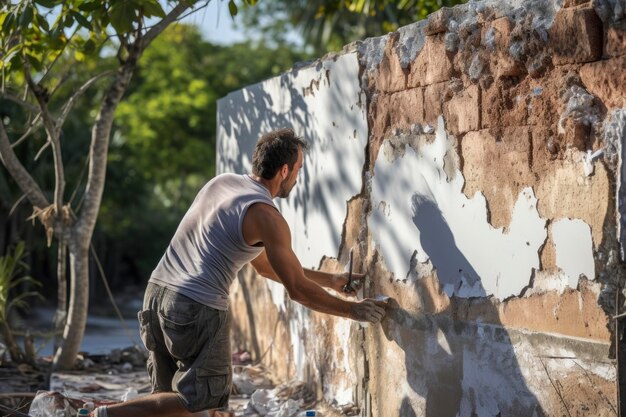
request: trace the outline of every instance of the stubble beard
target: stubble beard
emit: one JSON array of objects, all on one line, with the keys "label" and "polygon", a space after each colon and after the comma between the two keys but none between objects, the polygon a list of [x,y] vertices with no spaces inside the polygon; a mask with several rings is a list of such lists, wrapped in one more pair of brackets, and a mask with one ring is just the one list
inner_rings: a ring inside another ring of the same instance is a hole
[{"label": "stubble beard", "polygon": [[290,176],[289,176],[283,180],[280,185],[279,191],[277,195],[278,197],[283,198],[287,198],[293,188],[293,185],[295,185],[295,183],[290,187],[288,183],[289,179],[290,181]]}]

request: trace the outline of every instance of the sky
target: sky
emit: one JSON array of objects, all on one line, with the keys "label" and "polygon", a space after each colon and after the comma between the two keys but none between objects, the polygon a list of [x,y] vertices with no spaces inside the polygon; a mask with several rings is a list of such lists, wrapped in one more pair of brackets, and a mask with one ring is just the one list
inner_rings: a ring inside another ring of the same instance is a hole
[{"label": "sky", "polygon": [[211,0],[206,8],[196,11],[184,19],[183,22],[196,25],[200,28],[206,40],[217,44],[229,44],[244,41],[245,37],[242,29],[237,30],[234,26],[233,19],[230,14],[227,1],[219,0]]},{"label": "sky", "polygon": [[[195,25],[200,28],[205,40],[215,44],[227,45],[247,40],[243,28],[236,28],[228,7],[228,0],[210,0],[208,6],[194,12],[181,21]],[[301,46],[303,42],[301,35],[295,32],[290,32],[287,37],[289,41],[295,45]],[[234,20],[241,19],[237,15]]]}]

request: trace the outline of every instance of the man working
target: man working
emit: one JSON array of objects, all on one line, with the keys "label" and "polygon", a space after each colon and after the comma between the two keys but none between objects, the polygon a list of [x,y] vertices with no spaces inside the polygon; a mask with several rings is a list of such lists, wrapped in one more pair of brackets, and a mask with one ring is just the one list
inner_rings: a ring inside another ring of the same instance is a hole
[{"label": "man working", "polygon": [[[264,135],[258,142],[254,151],[252,175],[222,174],[207,183],[199,193],[183,218],[163,257],[152,274],[145,294],[143,310],[139,314],[142,340],[149,351],[148,371],[153,389],[153,394],[120,404],[99,408],[92,413],[96,417],[165,416],[214,416],[215,410],[227,407],[231,384],[231,364],[229,306],[229,288],[237,273],[249,261],[260,275],[283,284],[291,299],[314,310],[359,321],[378,323],[385,314],[385,303],[377,300],[348,301],[330,294],[321,286],[340,291],[348,279],[346,274],[335,275],[303,268],[292,250],[290,229],[271,199],[277,197],[286,198],[296,182],[303,163],[303,152],[307,146],[291,129],[281,129]],[[364,275],[352,274],[361,281]]]}]

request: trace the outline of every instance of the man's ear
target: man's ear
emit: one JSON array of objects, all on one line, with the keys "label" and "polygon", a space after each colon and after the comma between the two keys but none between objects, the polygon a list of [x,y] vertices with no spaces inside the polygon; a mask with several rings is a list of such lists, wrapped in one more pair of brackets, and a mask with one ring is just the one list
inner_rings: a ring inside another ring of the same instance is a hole
[{"label": "man's ear", "polygon": [[280,172],[283,180],[287,178],[289,174],[289,169],[287,164],[284,164],[281,168]]}]

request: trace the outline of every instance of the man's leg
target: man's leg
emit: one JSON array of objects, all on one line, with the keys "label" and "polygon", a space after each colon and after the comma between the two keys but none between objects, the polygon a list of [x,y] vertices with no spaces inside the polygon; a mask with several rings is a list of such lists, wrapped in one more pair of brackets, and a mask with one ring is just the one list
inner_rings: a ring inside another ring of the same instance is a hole
[{"label": "man's leg", "polygon": [[165,393],[157,393],[133,399],[123,403],[111,405],[106,407],[106,417],[135,417],[148,416],[171,417],[210,417],[214,415],[214,410],[210,410],[193,413],[189,412],[182,404],[176,393],[170,392]]}]

